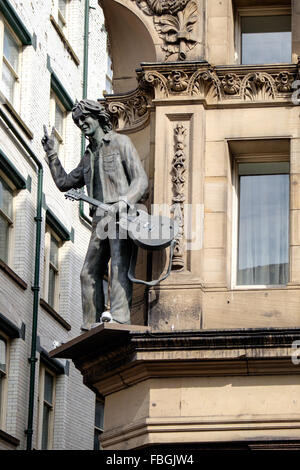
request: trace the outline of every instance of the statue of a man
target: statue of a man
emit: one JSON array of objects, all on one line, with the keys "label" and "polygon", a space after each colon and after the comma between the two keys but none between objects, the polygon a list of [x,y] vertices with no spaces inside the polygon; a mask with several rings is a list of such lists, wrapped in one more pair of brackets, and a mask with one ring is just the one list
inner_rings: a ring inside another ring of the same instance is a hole
[{"label": "statue of a man", "polygon": [[[110,205],[113,212],[126,211],[128,206],[139,202],[147,190],[148,180],[136,150],[129,137],[113,132],[109,115],[103,107],[97,102],[89,100],[82,100],[73,107],[72,116],[75,123],[89,140],[89,144],[78,166],[68,174],[64,170],[55,150],[54,129],[49,137],[45,125],[42,144],[46,153],[52,176],[59,190],[64,192],[72,188],[80,188],[86,185],[89,196],[99,201]],[[108,263],[111,257],[110,301],[112,317],[116,322],[130,324],[130,309],[132,297],[132,285],[127,276],[130,262],[131,250],[131,241],[118,236],[118,229],[115,237],[99,237],[99,232],[96,228],[103,215],[100,210],[93,207],[91,211],[92,221],[92,232],[90,241],[81,274],[81,287],[83,314],[83,324],[82,329],[89,329],[91,325],[99,320],[104,308],[103,277],[107,271]]]}]

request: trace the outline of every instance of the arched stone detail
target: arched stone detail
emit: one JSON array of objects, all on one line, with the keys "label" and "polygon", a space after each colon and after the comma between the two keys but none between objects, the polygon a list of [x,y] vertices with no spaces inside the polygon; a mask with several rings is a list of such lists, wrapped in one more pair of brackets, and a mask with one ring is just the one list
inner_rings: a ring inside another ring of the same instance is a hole
[{"label": "arched stone detail", "polygon": [[159,37],[153,25],[152,18],[145,15],[138,7],[135,3],[130,0],[99,0],[99,3],[103,10],[105,18],[105,23],[108,33],[114,73],[113,80],[113,85],[114,93],[124,93],[137,88],[136,69],[140,66],[141,62],[153,62],[157,61],[157,45],[160,41]]}]

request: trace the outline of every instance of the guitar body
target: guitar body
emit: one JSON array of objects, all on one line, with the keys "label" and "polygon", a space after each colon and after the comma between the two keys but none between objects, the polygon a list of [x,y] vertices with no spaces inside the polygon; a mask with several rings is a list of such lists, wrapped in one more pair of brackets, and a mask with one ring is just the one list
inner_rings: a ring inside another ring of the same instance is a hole
[{"label": "guitar body", "polygon": [[147,250],[159,250],[168,247],[177,235],[179,227],[175,221],[164,216],[154,216],[150,215],[144,211],[138,210],[135,216],[128,216],[120,219],[119,224],[121,227],[127,230],[129,236],[137,246]]},{"label": "guitar body", "polygon": [[[153,216],[142,210],[134,211],[132,207],[128,214],[123,214],[118,223],[121,228],[127,231],[129,236],[137,246],[147,250],[159,250],[168,247],[178,234],[179,228],[178,223],[174,220],[164,216]],[[109,219],[110,206],[102,203],[85,195],[82,191],[73,189],[72,189],[65,194],[66,198],[73,200],[82,200],[94,205],[94,206],[101,207],[108,218],[106,224]],[[101,232],[103,232],[103,227],[98,226],[97,229],[97,233],[101,239]],[[101,220],[98,225],[102,223]]]}]

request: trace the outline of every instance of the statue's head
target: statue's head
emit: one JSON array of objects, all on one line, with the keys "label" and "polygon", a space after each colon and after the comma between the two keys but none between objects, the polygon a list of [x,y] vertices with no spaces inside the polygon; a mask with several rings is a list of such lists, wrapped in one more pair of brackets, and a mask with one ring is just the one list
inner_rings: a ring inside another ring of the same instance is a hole
[{"label": "statue's head", "polygon": [[102,105],[96,101],[86,99],[76,102],[72,110],[72,114],[73,120],[77,126],[81,129],[84,134],[88,137],[92,136],[95,132],[96,129],[100,126],[104,133],[108,133],[112,128],[110,117],[108,113]]}]

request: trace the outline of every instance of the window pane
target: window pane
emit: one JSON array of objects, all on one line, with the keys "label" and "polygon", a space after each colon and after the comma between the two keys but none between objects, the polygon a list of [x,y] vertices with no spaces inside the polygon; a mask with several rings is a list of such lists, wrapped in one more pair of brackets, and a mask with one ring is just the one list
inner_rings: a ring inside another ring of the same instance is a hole
[{"label": "window pane", "polygon": [[4,62],[2,64],[2,90],[7,99],[12,103],[14,98],[14,92],[15,78],[12,73]]},{"label": "window pane", "polygon": [[63,127],[64,113],[61,109],[57,103],[55,103],[55,127],[62,138],[63,136]]},{"label": "window pane", "polygon": [[10,33],[7,28],[4,28],[4,38],[3,49],[3,53],[5,57],[16,72],[18,72],[19,50],[19,46]]},{"label": "window pane", "polygon": [[58,6],[59,10],[64,18],[66,19],[66,7],[67,1],[65,0],[58,0]]},{"label": "window pane", "polygon": [[56,273],[51,266],[49,269],[49,276],[48,295],[48,303],[53,309],[55,306],[55,293],[56,277]]},{"label": "window pane", "polygon": [[2,178],[0,176],[0,207],[3,212],[11,219],[12,219],[13,215],[13,192],[12,190]]},{"label": "window pane", "polygon": [[41,446],[42,450],[47,450],[48,448],[49,431],[50,415],[51,411],[47,405],[45,404],[44,403],[43,410],[43,416],[42,435],[42,441]]},{"label": "window pane", "polygon": [[98,428],[103,429],[104,419],[104,404],[98,401],[96,401],[95,414],[95,426]]},{"label": "window pane", "polygon": [[53,404],[53,382],[54,380],[52,375],[47,372],[45,372],[44,394],[44,400],[51,404]]},{"label": "window pane", "polygon": [[0,339],[0,369],[2,372],[6,372],[6,368],[7,356],[6,350],[7,346],[6,345],[6,341],[1,338]]},{"label": "window pane", "polygon": [[291,47],[292,40],[291,29],[291,15],[273,15],[275,16],[241,17],[242,39],[242,64],[257,64],[280,63],[291,63]]},{"label": "window pane", "polygon": [[239,240],[237,285],[279,285],[288,283],[289,241],[289,174],[277,174],[259,175],[240,176],[239,219]]},{"label": "window pane", "polygon": [[102,432],[98,430],[95,430],[94,437],[94,450],[102,450],[99,440],[100,435],[101,437]]},{"label": "window pane", "polygon": [[50,249],[50,261],[57,269],[58,265],[58,252],[59,246],[58,242],[55,238],[51,236]]},{"label": "window pane", "polygon": [[4,219],[0,214],[0,259],[6,263],[8,262],[8,258],[9,238],[9,231],[10,227],[6,219]]}]

